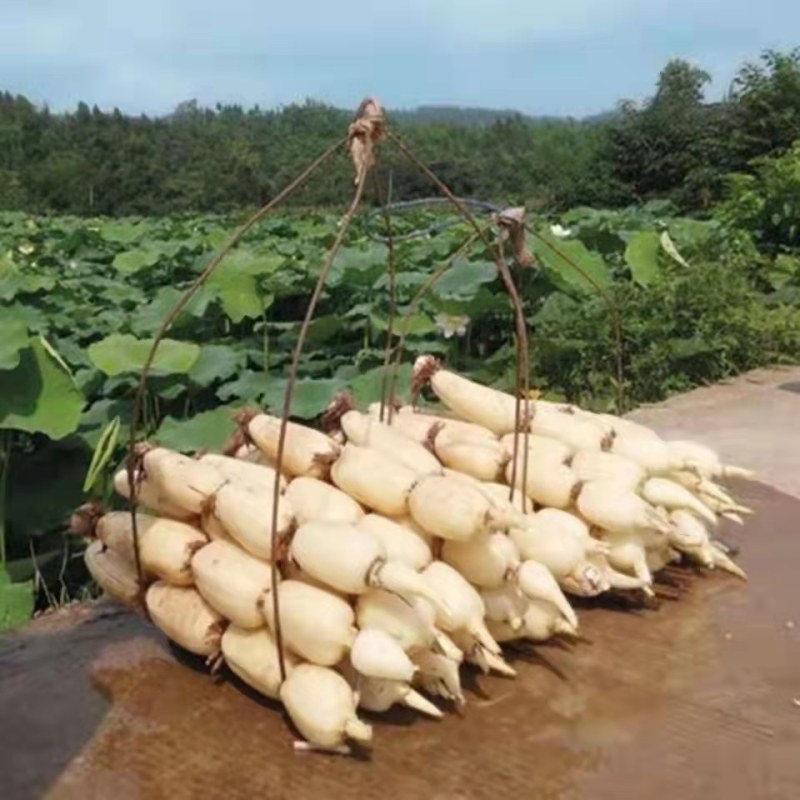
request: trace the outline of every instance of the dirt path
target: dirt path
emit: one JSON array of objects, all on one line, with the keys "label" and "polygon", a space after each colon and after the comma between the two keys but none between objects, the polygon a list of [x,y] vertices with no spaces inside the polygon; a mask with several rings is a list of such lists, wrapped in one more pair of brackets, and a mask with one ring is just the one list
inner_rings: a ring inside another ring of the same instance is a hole
[{"label": "dirt path", "polygon": [[651,426],[668,439],[691,438],[714,447],[727,461],[756,470],[761,480],[787,493],[800,497],[800,366],[785,369],[755,370],[723,384],[701,388],[635,412],[630,416]]},{"label": "dirt path", "polygon": [[[377,721],[372,762],[292,754],[290,733],[278,707],[260,700],[232,679],[214,685],[196,663],[182,657],[140,619],[103,602],[40,620],[17,634],[0,638],[0,796],[5,800],[42,797],[111,800],[211,797],[328,798],[336,794],[356,798],[495,798],[500,794],[529,798],[670,798],[714,800],[789,800],[800,796],[800,586],[794,574],[800,561],[800,500],[756,483],[736,488],[758,514],[746,528],[724,528],[724,536],[742,547],[740,561],[751,577],[747,585],[730,576],[675,571],[661,589],[668,597],[653,611],[613,606],[579,609],[585,639],[572,645],[546,645],[513,659],[520,675],[515,681],[478,677],[470,689],[466,715],[433,722],[400,712]],[[778,414],[761,415],[758,436],[775,420]],[[691,408],[676,420],[697,424]],[[730,457],[751,464],[731,443]],[[725,414],[716,413],[722,431]]]}]

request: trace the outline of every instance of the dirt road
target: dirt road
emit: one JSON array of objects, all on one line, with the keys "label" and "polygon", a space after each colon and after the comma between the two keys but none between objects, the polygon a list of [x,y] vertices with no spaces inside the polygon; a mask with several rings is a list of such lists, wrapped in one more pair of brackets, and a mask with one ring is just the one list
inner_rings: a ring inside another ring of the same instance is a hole
[{"label": "dirt road", "polygon": [[[136,798],[327,798],[339,794],[353,798],[495,798],[500,795],[530,798],[680,798],[684,800],[785,800],[800,797],[800,587],[795,573],[800,565],[800,499],[752,482],[736,488],[758,514],[745,528],[725,527],[723,536],[742,547],[740,561],[751,577],[747,584],[731,576],[678,570],[663,578],[660,608],[644,610],[612,605],[579,608],[584,639],[571,645],[543,645],[511,659],[520,673],[516,680],[476,677],[469,689],[467,713],[434,723],[399,711],[377,721],[372,761],[292,754],[292,735],[277,707],[261,700],[231,679],[214,684],[196,663],[181,656],[140,619],[103,601],[43,619],[0,641],[0,796],[5,800],[32,798],[125,800]],[[718,420],[720,430],[729,430],[719,409],[705,412],[684,409],[676,418],[690,427],[706,412]],[[761,414],[761,423],[746,440],[757,440],[779,415]],[[731,445],[725,455],[756,467],[749,455]],[[799,412],[800,395],[788,393]],[[800,448],[793,455],[796,477]]]}]

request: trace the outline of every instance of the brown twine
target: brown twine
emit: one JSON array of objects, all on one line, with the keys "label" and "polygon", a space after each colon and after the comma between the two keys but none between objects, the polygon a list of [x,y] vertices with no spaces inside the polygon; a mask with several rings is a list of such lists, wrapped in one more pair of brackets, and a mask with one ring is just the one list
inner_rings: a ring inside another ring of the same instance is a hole
[{"label": "brown twine", "polygon": [[[522,514],[527,513],[528,506],[527,487],[529,464],[529,433],[531,413],[529,378],[528,342],[526,337],[524,343],[518,341],[516,349],[515,400],[515,427],[512,454],[511,486],[508,499],[513,503],[517,477],[520,430],[522,433],[522,462],[520,494]],[[501,238],[498,242],[497,253],[498,263],[502,263],[508,273],[505,263],[504,243]]]},{"label": "brown twine", "polygon": [[173,323],[188,303],[219,265],[225,257],[242,239],[249,230],[297,189],[325,162],[329,159],[346,143],[347,139],[342,139],[330,147],[309,165],[288,185],[237,229],[228,241],[178,300],[163,321],[157,332],[143,366],[133,404],[130,427],[129,452],[126,464],[129,493],[129,507],[131,519],[136,572],[140,589],[144,591],[144,578],[141,560],[138,524],[136,513],[138,502],[138,494],[135,474],[137,434],[148,377],[160,343]]},{"label": "brown twine", "polygon": [[532,267],[535,262],[532,254],[527,246],[525,236],[525,207],[515,207],[506,209],[496,215],[496,222],[500,231],[500,242],[510,240],[514,255],[514,260],[519,266],[527,268]]},{"label": "brown twine", "polygon": [[[522,380],[520,362],[524,363],[526,377],[528,370],[528,340],[526,323],[520,296],[501,251],[498,246],[496,260],[498,271],[509,295],[513,309],[517,350],[522,349],[522,354],[518,354],[516,381],[517,387],[515,402],[515,428],[510,495],[510,501],[513,502],[516,478],[519,430],[522,416],[520,390],[522,384],[528,382]],[[468,208],[427,165],[420,161],[399,136],[388,130],[387,135],[404,155],[424,173],[459,211],[478,234],[487,249],[491,249],[491,244],[485,232],[480,227]],[[523,469],[527,475],[528,448],[527,444],[528,430],[522,431],[525,442],[523,457]],[[530,402],[526,396],[525,401],[527,410]],[[525,504],[525,496],[523,491],[523,507]]]},{"label": "brown twine", "polygon": [[348,146],[355,169],[356,174],[354,182],[357,186],[375,164],[374,146],[380,138],[384,136],[386,128],[383,109],[378,101],[373,98],[366,98],[360,105],[356,112],[355,117],[348,130]]},{"label": "brown twine", "polygon": [[396,313],[396,274],[394,258],[394,240],[391,216],[388,210],[388,205],[391,199],[391,186],[384,202],[381,202],[381,194],[375,171],[373,173],[377,199],[382,208],[382,213],[386,229],[387,262],[388,282],[388,315],[385,350],[381,377],[379,421],[383,423],[388,402],[388,412],[387,423],[391,424],[394,411],[394,402],[393,385],[391,391],[387,393],[388,385],[387,379],[391,357]]},{"label": "brown twine", "polygon": [[383,134],[384,129],[382,112],[376,101],[370,99],[362,102],[359,112],[364,114],[352,124],[348,133],[350,151],[356,170],[355,192],[352,201],[340,221],[335,239],[328,252],[310,300],[300,329],[290,365],[284,397],[276,458],[275,478],[273,488],[270,546],[270,559],[273,615],[275,622],[275,636],[279,662],[281,681],[286,679],[286,671],[279,603],[277,554],[278,550],[278,507],[281,485],[281,476],[286,435],[291,409],[291,403],[302,351],[311,321],[332,265],[363,196],[366,174],[374,163],[373,145]]}]

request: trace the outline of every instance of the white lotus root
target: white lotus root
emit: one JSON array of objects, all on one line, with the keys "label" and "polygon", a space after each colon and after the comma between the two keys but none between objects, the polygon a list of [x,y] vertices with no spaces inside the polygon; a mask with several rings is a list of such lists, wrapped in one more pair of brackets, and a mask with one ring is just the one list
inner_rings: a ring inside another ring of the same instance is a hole
[{"label": "white lotus root", "polygon": [[[523,401],[446,369],[431,356],[417,358],[413,387],[430,391],[445,407],[429,411],[395,403],[375,404],[362,414],[348,397],[337,395],[322,424],[331,434],[294,421],[287,422],[280,475],[276,470],[281,420],[267,414],[242,412],[226,455],[208,453],[195,458],[160,447],[139,445],[131,465],[139,511],[103,511],[89,503],[73,514],[72,531],[90,539],[84,559],[95,582],[109,597],[147,614],[168,639],[218,668],[223,664],[256,692],[282,704],[302,738],[295,748],[345,754],[372,744],[373,728],[358,717],[358,708],[377,715],[399,705],[432,719],[469,705],[461,680],[468,668],[512,678],[523,670],[513,656],[523,640],[537,644],[556,637],[569,638],[577,651],[584,607],[604,592],[624,592],[635,599],[659,594],[659,573],[684,562],[744,579],[747,575],[715,536],[724,519],[743,526],[753,510],[737,501],[723,479],[750,477],[748,470],[727,465],[705,444],[667,441],[640,423],[540,399]],[[360,175],[371,166],[372,148],[384,125],[379,107],[366,104],[351,129],[350,149]],[[126,468],[114,475],[115,490],[125,498],[132,494]],[[515,214],[500,218],[513,240]]]}]

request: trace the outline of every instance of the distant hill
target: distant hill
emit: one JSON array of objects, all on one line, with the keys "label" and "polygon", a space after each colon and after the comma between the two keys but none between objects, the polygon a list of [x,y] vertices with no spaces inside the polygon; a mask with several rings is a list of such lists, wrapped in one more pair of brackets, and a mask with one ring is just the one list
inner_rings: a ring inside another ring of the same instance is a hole
[{"label": "distant hill", "polygon": [[583,117],[582,121],[589,124],[610,122],[620,117],[622,112],[619,110],[610,110]]},{"label": "distant hill", "polygon": [[[445,123],[470,127],[490,126],[502,118],[517,117],[532,123],[543,123],[556,121],[573,120],[575,118],[550,115],[527,115],[513,109],[494,109],[479,107],[448,105],[425,105],[412,109],[392,109],[390,115],[400,123],[414,125],[418,124]],[[617,115],[617,111],[608,111],[585,118],[586,122],[601,122],[611,120]]]},{"label": "distant hill", "polygon": [[545,117],[536,118],[523,114],[515,109],[493,109],[477,107],[442,105],[424,105],[413,109],[391,110],[391,116],[400,122],[408,124],[447,123],[468,126],[488,126],[503,118],[514,117],[521,117],[529,121],[549,119]]}]

